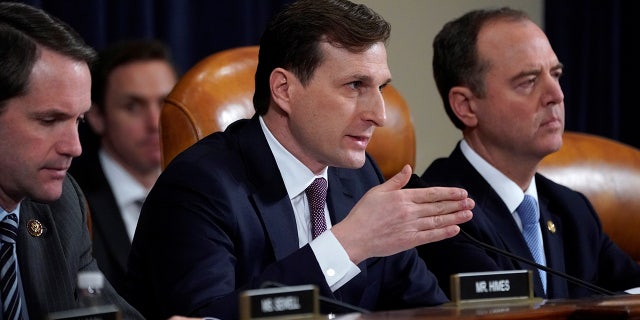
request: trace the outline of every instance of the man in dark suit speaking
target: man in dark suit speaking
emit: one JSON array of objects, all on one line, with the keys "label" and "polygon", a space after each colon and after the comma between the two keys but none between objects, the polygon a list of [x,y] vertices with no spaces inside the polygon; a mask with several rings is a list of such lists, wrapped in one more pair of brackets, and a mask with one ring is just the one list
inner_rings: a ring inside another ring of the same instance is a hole
[{"label": "man in dark suit speaking", "polygon": [[[273,19],[261,39],[254,100],[256,114],[252,119],[236,121],[224,131],[206,137],[174,159],[161,175],[145,202],[133,242],[129,260],[130,300],[147,318],[161,318],[173,314],[201,315],[229,319],[238,317],[238,296],[241,291],[260,287],[265,281],[289,285],[315,284],[323,296],[371,310],[437,305],[448,300],[413,248],[417,245],[450,237],[459,231],[457,224],[470,220],[473,203],[460,188],[402,189],[412,173],[409,166],[383,184],[383,174],[364,151],[375,127],[385,125],[385,109],[381,91],[391,78],[384,44],[391,33],[389,24],[369,8],[343,0],[304,0],[293,3]],[[329,185],[325,193],[311,193]],[[320,213],[316,219],[310,212]]]}]

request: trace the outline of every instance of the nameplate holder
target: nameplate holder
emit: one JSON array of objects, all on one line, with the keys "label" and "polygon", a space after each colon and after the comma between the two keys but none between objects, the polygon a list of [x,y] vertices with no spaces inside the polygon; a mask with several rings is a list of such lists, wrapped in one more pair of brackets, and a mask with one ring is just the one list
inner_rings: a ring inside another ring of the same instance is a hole
[{"label": "nameplate holder", "polygon": [[50,313],[46,319],[49,320],[120,320],[122,319],[121,314],[118,308],[114,305],[101,305],[103,306],[98,306],[83,308],[74,309]]},{"label": "nameplate holder", "polygon": [[533,278],[531,270],[510,270],[506,271],[484,272],[462,273],[451,275],[451,300],[453,304],[458,305],[492,302],[492,301],[504,303],[508,301],[523,302],[531,301],[534,299],[533,288]]},{"label": "nameplate holder", "polygon": [[313,285],[302,285],[298,286],[289,286],[270,288],[247,290],[240,294],[240,320],[259,319],[312,319],[319,314],[319,297],[318,288]]}]

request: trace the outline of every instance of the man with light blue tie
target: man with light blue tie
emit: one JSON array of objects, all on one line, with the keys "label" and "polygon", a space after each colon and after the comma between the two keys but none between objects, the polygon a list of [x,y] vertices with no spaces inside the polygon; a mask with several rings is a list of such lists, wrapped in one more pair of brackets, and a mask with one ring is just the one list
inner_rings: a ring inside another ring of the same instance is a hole
[{"label": "man with light blue tie", "polygon": [[[465,188],[476,203],[473,220],[460,226],[463,230],[477,240],[611,291],[620,292],[640,285],[640,266],[610,240],[603,230],[597,214],[585,196],[556,183],[535,172],[541,160],[561,147],[564,127],[564,96],[559,82],[563,68],[543,31],[522,12],[508,8],[475,10],[447,23],[434,39],[433,72],[446,112],[456,127],[462,131],[463,137],[449,157],[435,160],[421,177],[429,185],[455,186]],[[458,235],[453,238],[420,246],[417,250],[439,280],[440,285],[449,293],[449,278],[453,273],[529,269],[533,271],[535,296],[549,298],[577,298],[598,294],[590,289],[506,256],[486,250],[463,235]]]}]

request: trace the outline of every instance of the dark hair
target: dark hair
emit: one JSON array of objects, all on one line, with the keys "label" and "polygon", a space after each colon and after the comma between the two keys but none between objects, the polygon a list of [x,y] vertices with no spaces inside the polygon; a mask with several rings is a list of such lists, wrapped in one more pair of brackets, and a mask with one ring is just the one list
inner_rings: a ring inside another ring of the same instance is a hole
[{"label": "dark hair", "polygon": [[378,42],[386,42],[390,35],[390,24],[374,11],[361,4],[355,4],[346,0],[301,0],[290,4],[282,11],[275,15],[261,37],[260,44],[258,65],[255,77],[255,93],[253,99],[254,107],[257,114],[262,115],[267,112],[270,100],[269,78],[272,71],[279,67],[284,68],[294,73],[300,80],[302,84],[306,85],[323,58],[319,48],[319,42],[326,41],[333,45],[345,48],[353,52],[361,52]]},{"label": "dark hair", "polygon": [[31,72],[43,47],[76,60],[85,62],[90,66],[95,58],[95,51],[85,43],[78,33],[65,23],[41,10],[22,3],[1,2],[0,7],[0,64],[1,68],[0,75],[0,113],[4,108],[7,100],[25,94]]},{"label": "dark hair", "polygon": [[482,98],[485,94],[484,75],[489,66],[487,61],[481,61],[477,51],[477,37],[481,28],[489,22],[499,20],[511,20],[515,21],[530,20],[525,12],[505,7],[495,9],[487,9],[470,11],[462,16],[445,24],[441,31],[437,34],[433,42],[433,50],[434,54],[432,64],[434,78],[444,105],[446,113],[457,128],[461,129],[465,127],[452,111],[448,98],[451,87],[463,85],[468,87],[476,95]]},{"label": "dark hair", "polygon": [[161,60],[165,61],[175,70],[169,48],[163,42],[153,39],[130,39],[114,43],[98,53],[98,57],[91,68],[92,84],[92,101],[98,108],[102,109],[104,104],[104,99],[108,78],[113,71],[120,66],[133,62],[155,60]]}]

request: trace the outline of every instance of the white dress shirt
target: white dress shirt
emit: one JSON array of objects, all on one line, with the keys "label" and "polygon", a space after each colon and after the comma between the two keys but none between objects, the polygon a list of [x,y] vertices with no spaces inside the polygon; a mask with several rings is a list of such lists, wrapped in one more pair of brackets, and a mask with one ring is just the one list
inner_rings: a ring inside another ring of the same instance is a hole
[{"label": "white dress shirt", "polygon": [[137,181],[120,165],[101,149],[99,153],[100,162],[104,173],[113,193],[120,211],[121,216],[124,222],[130,242],[133,238],[140,214],[140,207],[138,202],[145,199],[149,191]]},{"label": "white dress shirt", "polygon": [[317,177],[326,178],[329,186],[332,182],[328,180],[327,167],[317,176],[282,146],[266,127],[261,116],[260,123],[267,140],[270,149],[273,154],[282,177],[294,211],[300,248],[309,243],[323,272],[328,285],[334,292],[354,277],[361,271],[349,258],[345,250],[330,230],[331,224],[328,209],[325,202],[325,218],[327,226],[327,230],[315,239],[312,240],[310,215],[310,211],[305,190]]}]

